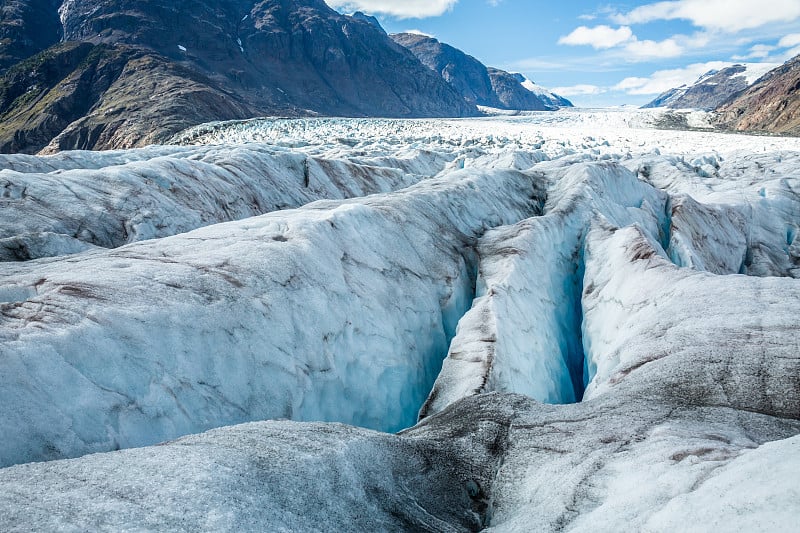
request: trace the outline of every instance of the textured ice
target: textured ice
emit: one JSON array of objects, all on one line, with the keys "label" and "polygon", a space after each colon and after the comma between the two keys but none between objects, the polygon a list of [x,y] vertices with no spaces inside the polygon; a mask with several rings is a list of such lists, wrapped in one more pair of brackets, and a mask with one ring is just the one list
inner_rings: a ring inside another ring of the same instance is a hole
[{"label": "textured ice", "polygon": [[172,235],[215,223],[241,219],[281,209],[297,207],[318,199],[341,199],[400,189],[439,172],[449,160],[438,153],[411,151],[392,158],[348,160],[291,152],[277,148],[250,145],[245,147],[180,148],[166,147],[104,153],[70,152],[51,157],[5,156],[0,178],[0,260],[23,260],[75,253],[96,246],[110,248],[133,242]]},{"label": "textured ice", "polygon": [[[590,378],[585,397],[593,398],[614,388],[625,375],[636,372],[659,377],[658,381],[645,377],[639,380],[643,384],[639,394],[646,396],[652,394],[673,395],[679,400],[705,405],[725,405],[788,417],[797,416],[795,406],[800,403],[800,391],[793,380],[785,376],[800,369],[798,317],[800,313],[800,285],[792,278],[737,276],[721,276],[676,267],[657,252],[652,242],[639,228],[633,226],[615,231],[605,227],[596,227],[589,233],[585,275],[583,337]],[[723,384],[723,377],[736,382],[736,388],[728,389],[721,385],[710,389],[704,384],[686,378],[691,366],[703,364],[707,379]],[[662,366],[671,368],[666,377],[653,369]],[[765,395],[763,402],[754,403],[752,396],[758,393]],[[747,405],[740,404],[740,396],[745,396]]]},{"label": "textured ice", "polygon": [[[485,228],[505,224],[537,213],[535,180],[519,171],[460,171],[426,181],[397,193],[341,202],[316,202],[306,207],[213,226],[185,234],[57,260],[0,265],[5,284],[27,291],[29,296],[4,306],[0,331],[0,431],[6,436],[0,444],[0,462],[7,464],[148,444],[221,425],[268,418],[339,421],[391,431],[412,425],[438,371],[459,318],[472,302],[475,267],[469,245]],[[58,403],[55,395],[71,399]]]},{"label": "textured ice", "polygon": [[[262,187],[273,200],[277,190],[303,207],[217,224],[184,233],[107,249],[57,228],[40,227],[30,203],[9,204],[7,219],[19,224],[8,249],[50,247],[48,231],[66,256],[0,264],[0,447],[4,464],[84,455],[77,458],[0,468],[0,522],[5,530],[189,530],[628,531],[770,531],[795,529],[800,513],[798,438],[800,431],[799,229],[800,139],[653,130],[666,111],[561,111],[555,113],[458,121],[322,120],[262,120],[202,126],[178,139],[199,144],[100,154],[65,153],[49,158],[3,156],[3,176],[36,175],[59,205],[114,198],[116,184],[141,184],[142,169],[151,168],[155,179],[176,179],[167,166],[212,174],[249,164],[229,193]],[[218,193],[193,186],[180,212],[155,199],[153,213],[172,215],[170,234]],[[333,185],[322,192],[336,199],[307,203],[302,160]],[[153,443],[219,426],[268,418],[294,419],[223,427],[156,446],[87,455],[82,454]],[[423,421],[395,436],[322,421],[336,421],[391,431],[412,425],[421,405]],[[22,198],[22,187],[3,188],[3,201]],[[60,188],[59,175],[80,194]]]},{"label": "textured ice", "polygon": [[594,218],[600,216],[619,225],[638,223],[656,237],[661,235],[667,195],[640,181],[626,168],[610,162],[598,164],[577,163],[539,165],[542,177],[552,184],[544,215],[488,232],[479,242],[480,274],[478,296],[469,312],[463,319],[433,391],[421,414],[425,416],[442,409],[465,395],[492,391],[519,392],[548,403],[568,403],[580,400],[586,383],[580,334],[584,236]]}]

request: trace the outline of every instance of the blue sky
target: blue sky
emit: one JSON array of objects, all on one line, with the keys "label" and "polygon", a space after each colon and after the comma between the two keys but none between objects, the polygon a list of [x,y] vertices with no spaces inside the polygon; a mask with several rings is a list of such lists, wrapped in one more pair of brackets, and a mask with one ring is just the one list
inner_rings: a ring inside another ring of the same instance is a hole
[{"label": "blue sky", "polygon": [[642,105],[667,88],[691,82],[710,69],[740,62],[778,64],[800,53],[800,0],[674,0],[654,2],[601,2],[585,0],[538,1],[534,0],[327,0],[329,4],[345,13],[359,9],[376,16],[389,33],[414,30],[429,34],[474,56],[487,65],[523,73],[532,80],[570,98],[577,106]]}]

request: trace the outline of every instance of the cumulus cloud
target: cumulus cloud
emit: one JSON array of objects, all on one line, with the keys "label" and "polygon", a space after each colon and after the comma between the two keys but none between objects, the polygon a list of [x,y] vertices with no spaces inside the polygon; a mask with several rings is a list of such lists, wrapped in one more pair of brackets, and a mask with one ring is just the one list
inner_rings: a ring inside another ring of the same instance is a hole
[{"label": "cumulus cloud", "polygon": [[733,60],[761,59],[769,58],[770,55],[777,47],[769,45],[762,44],[758,44],[751,47],[746,55],[741,55],[733,56]]},{"label": "cumulus cloud", "polygon": [[708,36],[703,33],[698,33],[693,36],[675,35],[662,41],[646,40],[640,40],[628,26],[622,26],[616,29],[606,25],[601,25],[593,27],[580,26],[567,35],[560,38],[558,44],[573,45],[588,45],[598,50],[615,49],[628,61],[639,61],[677,57],[683,54],[687,48],[703,47],[708,41]]},{"label": "cumulus cloud", "polygon": [[773,45],[760,43],[750,47],[747,54],[741,55],[733,55],[732,59],[738,61],[744,61],[752,59],[760,60],[762,62],[776,62],[781,63],[800,54],[800,33],[786,34]]},{"label": "cumulus cloud", "polygon": [[595,85],[585,84],[578,85],[552,88],[552,92],[565,97],[595,95],[606,92],[606,89]]},{"label": "cumulus cloud", "polygon": [[329,6],[336,8],[342,8],[352,11],[358,10],[373,14],[383,14],[401,18],[422,18],[442,15],[456,4],[459,0],[405,0],[401,1],[393,0],[326,0]]},{"label": "cumulus cloud", "polygon": [[781,48],[789,48],[794,47],[800,45],[800,33],[796,33],[794,34],[790,34],[785,36],[779,41],[778,46]]},{"label": "cumulus cloud", "polygon": [[614,47],[626,42],[633,38],[633,32],[629,27],[623,26],[616,29],[606,25],[601,25],[590,28],[585,26],[580,26],[567,35],[560,38],[558,43],[568,45],[589,45],[596,49],[605,49]]},{"label": "cumulus cloud", "polygon": [[670,89],[694,83],[699,77],[711,70],[718,70],[731,65],[732,63],[717,61],[692,64],[684,68],[655,71],[650,77],[627,77],[612,88],[616,90],[623,91],[631,95],[656,95]]},{"label": "cumulus cloud", "polygon": [[662,41],[644,40],[639,40],[635,38],[625,45],[625,52],[629,60],[636,61],[651,59],[658,59],[676,57],[682,55],[685,48],[678,43],[675,38],[669,38]]},{"label": "cumulus cloud", "polygon": [[695,26],[719,31],[732,32],[759,27],[771,23],[790,22],[800,18],[800,0],[673,0],[653,3],[640,6],[627,13],[614,15],[611,19],[620,24],[641,24],[661,20],[687,19]]}]

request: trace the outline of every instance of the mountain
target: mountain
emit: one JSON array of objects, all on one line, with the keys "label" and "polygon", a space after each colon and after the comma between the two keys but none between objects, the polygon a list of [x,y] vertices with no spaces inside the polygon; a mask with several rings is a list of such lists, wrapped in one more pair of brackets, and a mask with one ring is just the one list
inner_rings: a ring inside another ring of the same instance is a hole
[{"label": "mountain", "polygon": [[800,54],[765,75],[756,83],[740,94],[717,109],[720,114],[719,123],[728,128],[740,130],[762,131],[800,135]]},{"label": "mountain", "polygon": [[471,104],[493,108],[519,110],[551,110],[572,104],[567,101],[551,95],[544,96],[525,87],[519,76],[495,68],[487,67],[475,58],[449,45],[429,36],[413,33],[402,33],[389,35],[398,43],[412,51],[423,64],[440,75],[461,94]]},{"label": "mountain", "polygon": [[188,126],[215,120],[236,119],[262,115],[321,115],[416,117],[476,115],[477,111],[450,86],[424,66],[411,53],[388,38],[383,30],[365,17],[346,17],[329,8],[322,0],[267,0],[256,3],[240,0],[154,0],[147,2],[132,0],[18,0],[1,26],[11,43],[1,50],[7,67],[0,81],[0,150],[30,152],[80,148],[121,148],[163,141]]},{"label": "mountain", "polygon": [[641,108],[666,107],[676,109],[686,109],[691,108],[711,111],[735,95],[743,91],[775,65],[769,64],[737,64],[717,70],[712,70],[700,76],[696,82],[689,86],[685,85],[666,91]]},{"label": "mountain", "polygon": [[353,19],[355,19],[367,22],[379,29],[384,33],[386,33],[382,26],[376,17],[366,14],[360,11],[357,11],[350,15]]},{"label": "mountain", "polygon": [[7,68],[20,61],[27,58],[60,41],[63,32],[57,9],[60,4],[60,0],[5,0],[0,11],[0,73],[4,72]]},{"label": "mountain", "polygon": [[574,107],[571,101],[546,89],[519,73],[514,73],[512,74],[519,83],[525,88],[537,95],[545,104],[555,108],[566,107]]}]

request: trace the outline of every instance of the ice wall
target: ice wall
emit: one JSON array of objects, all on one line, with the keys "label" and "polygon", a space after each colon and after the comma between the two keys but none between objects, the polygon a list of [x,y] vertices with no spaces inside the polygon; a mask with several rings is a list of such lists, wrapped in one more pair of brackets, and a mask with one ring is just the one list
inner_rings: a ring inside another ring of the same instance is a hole
[{"label": "ice wall", "polygon": [[434,388],[419,415],[424,417],[439,411],[462,397],[492,391],[521,393],[546,403],[570,403],[581,400],[593,369],[586,368],[581,335],[582,311],[584,236],[593,220],[601,219],[621,224],[639,224],[657,238],[662,238],[667,195],[638,180],[624,167],[611,163],[555,163],[536,166],[541,179],[551,183],[544,216],[531,218],[513,225],[492,230],[479,243],[480,273],[478,297],[462,320]]},{"label": "ice wall", "polygon": [[337,153],[317,155],[262,145],[193,148],[163,147],[111,152],[66,152],[53,157],[3,156],[0,161],[0,261],[26,260],[75,253],[97,247],[111,248],[138,241],[169,236],[212,224],[245,218],[277,210],[298,207],[319,199],[341,199],[397,190],[439,173],[450,160],[447,156],[429,151],[411,150],[391,158],[344,159]]},{"label": "ice wall", "polygon": [[540,205],[535,179],[519,171],[456,171],[398,192],[342,202],[329,201],[115,249],[57,259],[0,265],[6,290],[0,323],[0,432],[6,436],[0,444],[0,462],[5,464],[149,444],[217,426],[266,418],[337,421],[390,431],[412,425],[437,373],[458,319],[469,306],[474,294],[473,244],[486,229],[535,215]]}]

